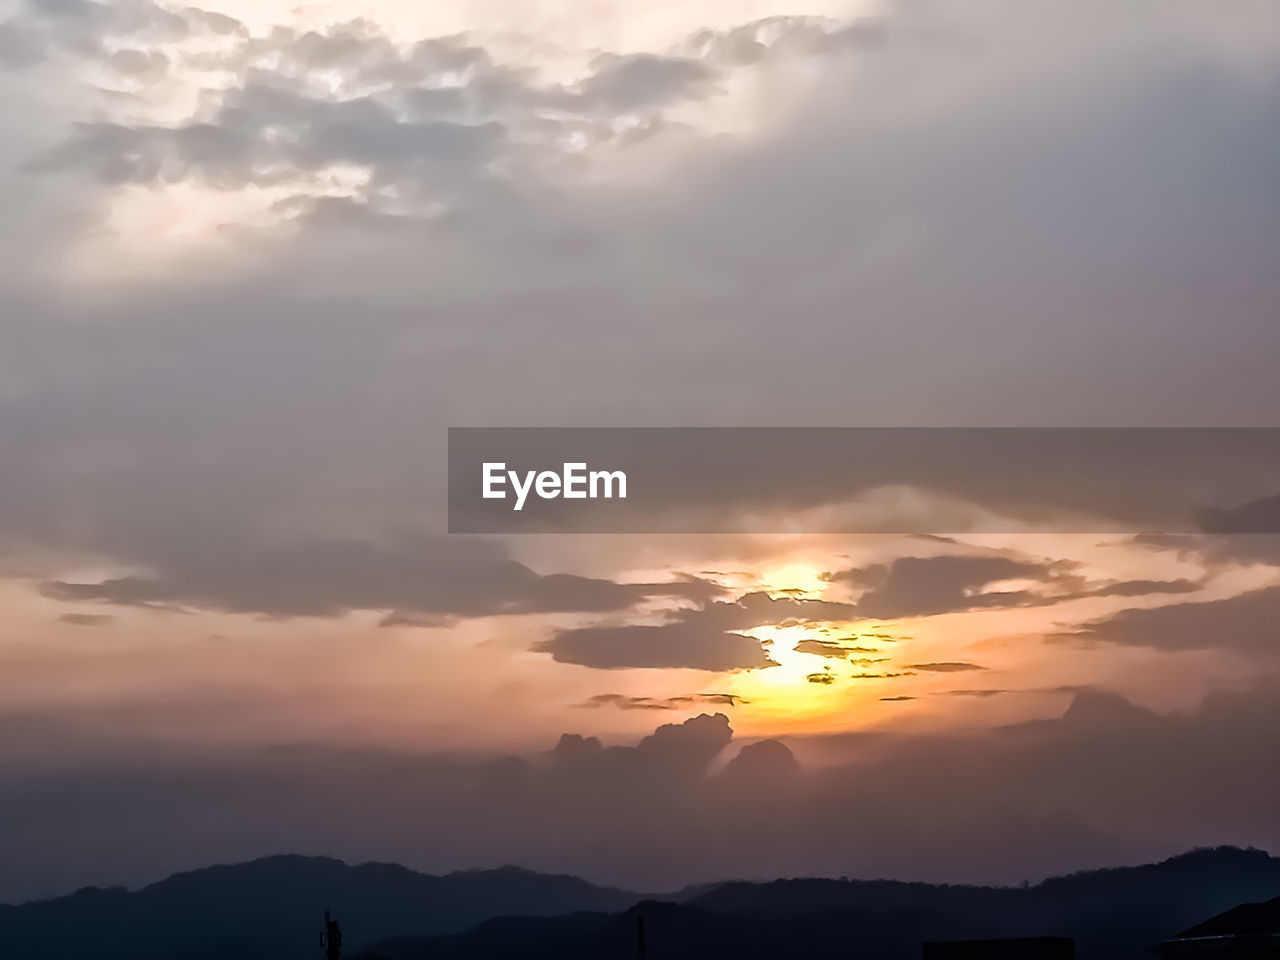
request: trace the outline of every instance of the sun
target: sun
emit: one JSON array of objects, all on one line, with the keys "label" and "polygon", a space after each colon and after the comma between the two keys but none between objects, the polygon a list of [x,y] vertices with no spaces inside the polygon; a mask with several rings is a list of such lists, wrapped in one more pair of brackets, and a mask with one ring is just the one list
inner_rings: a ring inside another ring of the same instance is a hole
[{"label": "sun", "polygon": [[[796,649],[803,641],[816,639],[835,640],[852,632],[851,624],[838,622],[819,622],[800,624],[760,626],[743,632],[764,642],[767,655],[777,665],[733,674],[727,681],[728,691],[742,698],[744,706],[735,725],[747,733],[829,729],[834,715],[864,715],[864,705],[874,701],[870,688],[864,691],[848,683],[852,667],[846,658],[822,656]],[[822,565],[801,560],[765,567],[759,577],[762,588],[772,596],[805,599],[833,599],[827,595],[832,586]]]}]

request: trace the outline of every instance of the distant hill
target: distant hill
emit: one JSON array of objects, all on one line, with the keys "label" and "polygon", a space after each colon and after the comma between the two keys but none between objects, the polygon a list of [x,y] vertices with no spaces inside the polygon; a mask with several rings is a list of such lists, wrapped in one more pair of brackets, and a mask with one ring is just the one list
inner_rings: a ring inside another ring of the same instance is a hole
[{"label": "distant hill", "polygon": [[182,873],[139,890],[87,888],[69,896],[0,908],[0,956],[37,960],[316,960],[324,910],[331,907],[344,928],[344,938],[351,947],[395,936],[429,936],[461,931],[493,916],[554,915],[582,911],[622,911],[636,902],[638,894],[595,886],[575,877],[544,875],[512,867],[431,876],[386,863],[349,866],[335,859],[280,855],[231,866],[218,866]]},{"label": "distant hill", "polygon": [[1150,946],[1204,918],[1246,900],[1264,899],[1280,892],[1280,860],[1260,851],[1223,848],[1196,851],[1152,865],[1084,872],[1023,888],[948,886],[881,881],[783,880],[767,883],[726,883],[678,903],[644,902],[623,913],[596,913],[537,919],[500,918],[459,934],[429,938],[397,938],[372,945],[364,955],[369,960],[484,960],[512,956],[574,960],[634,956],[636,915],[644,915],[649,955],[654,960],[692,960],[710,955],[734,956],[736,960],[788,956],[880,960],[918,960],[921,941],[1029,936],[1068,936],[1077,939],[1079,960],[1140,960]]},{"label": "distant hill", "polygon": [[650,960],[679,960],[733,955],[736,960],[803,956],[808,959],[918,960],[920,941],[1018,936],[1072,936],[1078,940],[1080,960],[1139,960],[1146,948],[1242,902],[1267,900],[1280,894],[1280,860],[1260,851],[1223,848],[1194,852],[1146,866],[1084,872],[1017,889],[877,881],[799,879],[701,886],[658,900],[564,876],[549,876],[511,867],[431,876],[386,863],[351,866],[329,858],[282,856],[179,874],[139,890],[89,888],[65,897],[0,908],[0,955],[33,960],[317,960],[322,912],[331,907],[343,926],[348,956],[400,960],[488,960],[492,958],[579,960],[635,957],[636,918],[644,916]]}]

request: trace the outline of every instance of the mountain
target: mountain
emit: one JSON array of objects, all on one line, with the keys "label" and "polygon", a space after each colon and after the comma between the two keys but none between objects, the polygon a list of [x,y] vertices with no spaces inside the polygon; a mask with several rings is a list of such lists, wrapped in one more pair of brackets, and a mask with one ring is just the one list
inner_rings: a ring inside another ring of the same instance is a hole
[{"label": "mountain", "polygon": [[494,916],[551,915],[583,911],[621,911],[635,903],[640,895],[592,885],[575,877],[544,875],[512,867],[431,876],[386,863],[349,866],[335,859],[297,856],[275,856],[237,865],[212,867],[179,874],[139,890],[87,888],[69,896],[0,908],[0,956],[54,960],[315,960],[324,910],[330,907],[343,925],[345,942],[353,946],[395,936],[428,936],[457,932]]},{"label": "mountain", "polygon": [[326,907],[342,922],[347,956],[396,960],[493,960],[497,958],[600,960],[635,957],[637,923],[642,917],[651,960],[702,960],[709,955],[734,955],[736,960],[785,956],[877,960],[918,960],[921,941],[1026,936],[1076,937],[1080,960],[1139,960],[1148,947],[1242,902],[1267,900],[1280,893],[1280,860],[1260,851],[1223,848],[1193,852],[1152,865],[1083,872],[1016,889],[882,881],[791,879],[762,883],[732,882],[693,888],[659,901],[571,877],[544,875],[512,867],[431,876],[386,863],[352,866],[327,858],[281,856],[179,874],[139,890],[87,888],[69,896],[0,908],[0,956],[49,960],[313,960],[319,956],[319,932]]},{"label": "mountain", "polygon": [[466,932],[430,938],[401,937],[375,944],[362,955],[368,960],[484,960],[514,956],[568,960],[635,956],[636,919],[643,915],[649,957],[667,960],[692,960],[712,954],[734,956],[736,960],[800,955],[810,959],[864,957],[870,960],[918,960],[921,941],[1066,935],[1077,940],[1079,960],[1137,960],[1146,956],[1146,949],[1193,923],[1243,900],[1256,900],[1280,893],[1280,860],[1260,851],[1221,848],[1196,851],[1152,865],[1083,872],[1020,888],[950,886],[886,881],[782,880],[766,883],[726,883],[678,903],[643,902],[622,913],[587,913],[539,919],[504,918],[487,921]]}]

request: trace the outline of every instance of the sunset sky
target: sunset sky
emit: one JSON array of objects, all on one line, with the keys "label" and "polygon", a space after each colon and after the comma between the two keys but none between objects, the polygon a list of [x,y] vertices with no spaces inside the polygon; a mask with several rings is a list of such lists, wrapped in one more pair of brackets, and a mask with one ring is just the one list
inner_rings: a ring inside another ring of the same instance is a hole
[{"label": "sunset sky", "polygon": [[0,0],[0,863],[0,903],[285,850],[443,870],[515,863],[653,891],[716,878],[804,873],[1009,882],[1225,842],[1279,848],[1280,536],[1072,534],[1035,529],[948,535],[690,534],[462,536],[445,533],[445,430],[451,426],[1275,426],[1280,419],[1280,9],[1273,0],[707,0],[356,1]]}]

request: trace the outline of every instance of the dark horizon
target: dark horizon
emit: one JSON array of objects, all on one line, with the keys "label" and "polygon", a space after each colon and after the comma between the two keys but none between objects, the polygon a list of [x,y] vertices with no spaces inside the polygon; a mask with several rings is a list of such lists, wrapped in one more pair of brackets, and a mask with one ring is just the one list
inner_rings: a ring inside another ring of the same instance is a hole
[{"label": "dark horizon", "polygon": [[[123,955],[133,960],[185,957],[299,958],[311,955],[319,902],[336,956],[389,959],[509,956],[513,948],[530,957],[632,956],[641,923],[656,956],[690,958],[714,943],[743,957],[765,957],[789,944],[819,957],[838,956],[850,941],[887,960],[915,956],[924,942],[993,940],[1019,957],[1038,944],[1077,949],[1081,960],[1135,958],[1156,943],[1209,930],[1219,937],[1236,932],[1254,938],[1280,911],[1280,859],[1262,851],[1221,848],[1191,851],[1158,863],[1083,872],[1017,887],[943,886],[883,880],[794,878],[760,881],[728,881],[660,896],[596,887],[577,878],[548,876],[511,868],[428,877],[392,864],[347,865],[328,858],[281,856],[181,873],[131,893],[120,889],[85,889],[64,897],[0,909],[0,939],[20,955],[36,949],[69,959]],[[1257,907],[1237,905],[1270,898]]]}]

